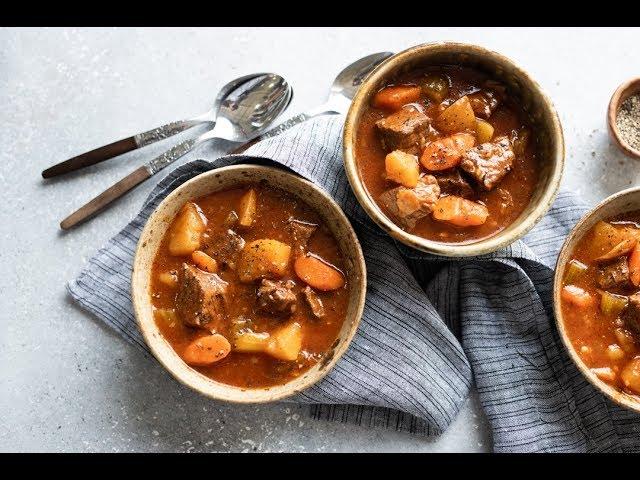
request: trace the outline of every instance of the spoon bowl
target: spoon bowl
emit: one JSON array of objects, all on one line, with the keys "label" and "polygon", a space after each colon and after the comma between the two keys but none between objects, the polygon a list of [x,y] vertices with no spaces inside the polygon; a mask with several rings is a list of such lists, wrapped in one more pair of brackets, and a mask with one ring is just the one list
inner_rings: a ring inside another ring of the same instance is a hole
[{"label": "spoon bowl", "polygon": [[63,230],[69,229],[93,216],[100,211],[144,181],[192,150],[198,145],[214,138],[220,138],[236,142],[248,142],[265,131],[269,124],[287,108],[292,98],[292,88],[281,76],[274,74],[259,74],[240,78],[224,87],[217,98],[216,122],[214,128],[198,137],[183,141],[151,161],[135,170],[94,198],[63,220],[60,225]]}]

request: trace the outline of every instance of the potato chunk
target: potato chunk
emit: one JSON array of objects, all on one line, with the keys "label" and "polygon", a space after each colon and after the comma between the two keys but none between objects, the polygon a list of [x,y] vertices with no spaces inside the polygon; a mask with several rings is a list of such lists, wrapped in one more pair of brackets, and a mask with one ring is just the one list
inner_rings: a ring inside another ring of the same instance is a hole
[{"label": "potato chunk", "polygon": [[492,140],[494,133],[494,127],[488,122],[482,119],[476,118],[476,131],[477,143],[480,144],[488,142]]},{"label": "potato chunk", "polygon": [[239,224],[243,227],[247,228],[252,226],[255,217],[257,205],[257,197],[256,193],[254,189],[250,189],[249,191],[244,194],[240,201],[239,210]]},{"label": "potato chunk", "polygon": [[197,205],[192,202],[187,202],[181,209],[178,214],[171,227],[169,237],[169,251],[173,256],[190,255],[200,247],[200,238],[206,227],[206,219]]},{"label": "potato chunk", "polygon": [[386,178],[402,185],[408,188],[413,188],[417,185],[419,177],[419,169],[417,157],[399,150],[395,150],[388,154],[385,159],[385,166]]},{"label": "potato chunk", "polygon": [[476,118],[469,100],[467,96],[463,96],[445,109],[437,118],[436,126],[445,133],[453,133],[466,131],[473,132],[476,130]]},{"label": "potato chunk", "polygon": [[302,330],[299,323],[293,322],[279,329],[271,335],[267,333],[257,333],[249,331],[240,332],[237,336],[234,343],[234,350],[239,352],[252,353],[264,353],[281,360],[292,361],[297,359],[302,346]]},{"label": "potato chunk", "polygon": [[279,241],[271,239],[259,239],[247,244],[241,253],[237,271],[241,282],[247,283],[252,282],[258,279],[268,277],[281,277],[285,272],[288,265],[291,251],[290,246]]}]

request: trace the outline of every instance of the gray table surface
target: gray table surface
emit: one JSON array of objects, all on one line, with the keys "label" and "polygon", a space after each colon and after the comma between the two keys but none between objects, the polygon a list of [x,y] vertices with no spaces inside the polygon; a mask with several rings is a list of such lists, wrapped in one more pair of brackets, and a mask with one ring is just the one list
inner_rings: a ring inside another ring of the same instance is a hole
[{"label": "gray table surface", "polygon": [[[608,141],[604,114],[611,93],[621,81],[640,74],[639,29],[625,29],[395,28],[311,29],[220,28],[200,29],[41,28],[37,29],[0,29],[0,102],[3,120],[0,132],[0,182],[4,198],[0,214],[0,346],[0,450],[5,451],[425,451],[491,451],[491,436],[475,395],[471,397],[452,426],[438,439],[423,439],[406,434],[311,420],[299,408],[283,405],[238,407],[215,403],[181,387],[157,365],[70,303],[63,285],[75,277],[90,256],[133,216],[156,181],[147,182],[114,208],[80,228],[63,235],[58,229],[59,220],[135,166],[166,148],[166,144],[121,157],[104,165],[58,181],[42,182],[39,171],[53,163],[117,139],[208,109],[218,87],[233,77],[256,71],[275,71],[288,78],[296,92],[288,113],[292,115],[323,101],[333,77],[344,65],[372,51],[397,51],[422,42],[449,39],[481,44],[510,56],[530,72],[548,92],[558,108],[565,130],[568,163],[563,185],[581,193],[590,204],[638,181],[640,164],[619,154]],[[209,145],[183,160],[214,155],[221,145]]]}]

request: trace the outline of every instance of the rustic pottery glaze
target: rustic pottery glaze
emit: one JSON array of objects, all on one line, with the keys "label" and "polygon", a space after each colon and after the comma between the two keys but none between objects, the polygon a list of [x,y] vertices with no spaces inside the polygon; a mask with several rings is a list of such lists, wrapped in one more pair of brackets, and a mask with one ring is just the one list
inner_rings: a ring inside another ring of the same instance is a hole
[{"label": "rustic pottery glaze", "polygon": [[[132,277],[132,298],[137,322],[146,342],[154,356],[176,379],[191,388],[211,398],[240,403],[257,403],[275,401],[294,394],[316,383],[331,369],[346,350],[358,327],[364,307],[366,288],[366,269],[360,244],[348,220],[340,208],[323,190],[307,180],[277,168],[254,165],[237,165],[215,169],[197,176],[180,186],[164,199],[149,218],[139,240],[134,262]],[[250,182],[263,182],[286,191],[303,200],[318,213],[336,238],[345,262],[345,271],[350,288],[350,297],[345,321],[340,334],[326,360],[317,364],[299,377],[283,385],[252,389],[245,389],[214,381],[188,366],[162,336],[154,320],[150,292],[150,279],[152,264],[162,238],[178,211],[185,202],[217,191],[231,188]]]},{"label": "rustic pottery glaze", "polygon": [[[509,59],[497,53],[475,45],[451,42],[437,42],[416,46],[392,56],[377,67],[363,84],[354,98],[345,122],[343,141],[344,164],[348,179],[356,197],[363,208],[374,221],[394,238],[409,246],[425,252],[452,257],[471,256],[489,253],[511,244],[529,231],[547,212],[554,200],[561,181],[564,165],[564,144],[562,128],[553,104],[537,83],[522,69]],[[487,73],[507,86],[509,95],[518,100],[524,111],[528,113],[540,145],[538,159],[540,163],[539,181],[528,206],[514,222],[496,235],[472,243],[458,244],[438,242],[407,233],[389,219],[370,196],[360,177],[355,157],[357,126],[364,111],[374,94],[396,74],[433,64],[451,64],[471,67]]]},{"label": "rustic pottery glaze", "polygon": [[569,234],[562,247],[556,265],[554,280],[553,299],[556,324],[563,343],[573,361],[588,381],[617,404],[635,411],[640,412],[640,398],[620,391],[598,378],[582,360],[574,348],[567,334],[564,324],[561,306],[561,298],[562,282],[567,264],[571,259],[571,254],[584,235],[600,220],[604,220],[623,213],[640,209],[640,187],[634,187],[615,194],[607,198],[582,217]]},{"label": "rustic pottery glaze", "polygon": [[618,112],[622,103],[631,96],[640,92],[640,76],[629,80],[620,85],[615,91],[610,100],[607,112],[607,122],[609,135],[615,145],[623,151],[627,155],[633,158],[640,159],[640,151],[633,148],[625,142],[620,134],[616,121]]}]

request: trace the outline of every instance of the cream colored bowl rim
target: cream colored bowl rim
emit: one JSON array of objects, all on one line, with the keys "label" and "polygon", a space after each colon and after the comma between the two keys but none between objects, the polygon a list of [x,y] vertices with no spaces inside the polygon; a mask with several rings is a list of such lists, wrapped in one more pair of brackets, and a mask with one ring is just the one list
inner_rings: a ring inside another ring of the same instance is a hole
[{"label": "cream colored bowl rim", "polygon": [[[452,257],[475,256],[490,253],[511,244],[523,236],[537,224],[550,208],[558,192],[564,168],[564,142],[561,124],[555,108],[548,95],[532,77],[512,60],[501,54],[477,45],[457,42],[442,41],[422,44],[409,48],[390,57],[380,64],[365,81],[355,96],[346,117],[343,140],[344,165],[348,180],[360,204],[374,222],[394,238],[407,245],[428,253]],[[418,52],[443,49],[448,48],[468,49],[470,54],[479,53],[494,58],[498,63],[509,64],[523,77],[530,81],[551,112],[552,124],[549,129],[556,135],[557,148],[553,160],[552,173],[538,203],[528,216],[522,219],[506,236],[500,232],[492,236],[469,244],[455,244],[432,241],[406,232],[399,227],[386,216],[370,197],[366,188],[360,178],[354,152],[354,136],[357,126],[356,122],[359,112],[364,106],[368,91],[389,73]]]}]

